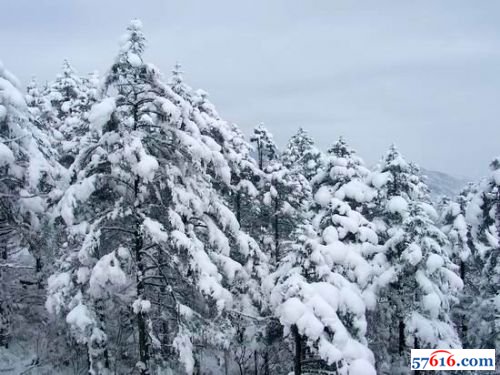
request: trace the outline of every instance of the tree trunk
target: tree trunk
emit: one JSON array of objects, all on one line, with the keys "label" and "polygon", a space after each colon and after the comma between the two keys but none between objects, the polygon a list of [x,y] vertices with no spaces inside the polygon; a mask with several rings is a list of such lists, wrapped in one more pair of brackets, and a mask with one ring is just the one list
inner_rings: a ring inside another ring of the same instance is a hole
[{"label": "tree trunk", "polygon": [[[104,305],[104,301],[99,299],[96,303],[96,307],[97,313],[101,328],[105,331],[105,322]],[[106,341],[103,353],[104,361],[104,368],[109,369],[110,367],[109,353],[107,343]]]},{"label": "tree trunk", "polygon": [[[5,277],[5,272],[3,268],[0,268],[0,345],[8,349],[9,345],[10,333],[10,319],[7,302],[9,300],[6,289],[6,283],[4,279]],[[1,247],[2,259],[7,260],[7,246]]]},{"label": "tree trunk", "polygon": [[[139,359],[143,365],[140,371],[141,375],[148,375],[149,373],[148,365],[149,361],[149,344],[145,313],[140,310],[137,315],[137,323],[139,339],[138,341],[139,349]],[[144,266],[141,253],[143,246],[143,241],[142,234],[138,228],[135,235],[135,253],[137,268],[136,276],[137,298],[142,300],[144,296],[144,284],[143,280],[144,272]]]},{"label": "tree trunk", "polygon": [[229,351],[226,349],[224,352],[224,375],[229,375]]},{"label": "tree trunk", "polygon": [[256,349],[254,352],[254,375],[258,375],[258,353]]},{"label": "tree trunk", "polygon": [[263,170],[263,148],[259,141],[257,147],[258,148],[259,164],[259,169],[262,170]]},{"label": "tree trunk", "polygon": [[238,191],[236,195],[236,216],[237,220],[241,227],[241,192]]},{"label": "tree trunk", "polygon": [[42,270],[43,264],[40,256],[39,253],[36,257],[36,261],[35,268],[36,274],[37,286],[39,290],[43,289],[43,284],[42,280],[43,280],[42,274]]},{"label": "tree trunk", "polygon": [[405,325],[402,319],[399,322],[399,355],[401,356],[405,354],[404,352],[405,350]]},{"label": "tree trunk", "polygon": [[276,266],[278,263],[280,258],[279,239],[279,219],[278,215],[279,205],[279,201],[277,197],[275,200],[274,225],[274,232],[275,252],[275,256]]},{"label": "tree trunk", "polygon": [[264,354],[264,375],[270,375],[269,360],[269,352],[267,349],[266,352]]},{"label": "tree trunk", "polygon": [[294,337],[295,346],[294,367],[294,375],[300,375],[302,374],[301,370],[302,350],[302,341],[296,325],[292,325],[292,333]]}]

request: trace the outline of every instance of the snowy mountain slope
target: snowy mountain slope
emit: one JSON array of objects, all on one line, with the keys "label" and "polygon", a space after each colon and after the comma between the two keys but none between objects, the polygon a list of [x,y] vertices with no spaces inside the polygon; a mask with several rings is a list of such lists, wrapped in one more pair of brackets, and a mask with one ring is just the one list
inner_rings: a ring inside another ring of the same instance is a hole
[{"label": "snowy mountain slope", "polygon": [[451,197],[453,197],[470,181],[465,178],[456,177],[443,172],[429,170],[422,168],[422,173],[429,188],[433,201],[438,201],[441,197],[445,195]]}]

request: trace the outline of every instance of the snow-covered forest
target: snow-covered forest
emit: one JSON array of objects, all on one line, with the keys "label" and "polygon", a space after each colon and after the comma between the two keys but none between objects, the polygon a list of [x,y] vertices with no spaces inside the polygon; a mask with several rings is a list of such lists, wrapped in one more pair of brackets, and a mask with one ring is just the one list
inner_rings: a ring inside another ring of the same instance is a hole
[{"label": "snow-covered forest", "polygon": [[492,158],[489,175],[464,187],[458,196],[433,201],[419,166],[406,159],[394,144],[371,169],[343,138],[333,139],[328,150],[317,149],[304,124],[281,151],[262,123],[246,136],[236,125],[221,118],[205,91],[189,87],[180,65],[165,73],[142,58],[147,43],[139,20],[131,21],[105,75],[81,75],[65,60],[56,79],[43,85],[35,80],[24,86],[0,63],[0,374],[179,374],[230,375],[341,374],[345,375],[408,374],[411,348],[495,348],[500,355],[500,158]]}]

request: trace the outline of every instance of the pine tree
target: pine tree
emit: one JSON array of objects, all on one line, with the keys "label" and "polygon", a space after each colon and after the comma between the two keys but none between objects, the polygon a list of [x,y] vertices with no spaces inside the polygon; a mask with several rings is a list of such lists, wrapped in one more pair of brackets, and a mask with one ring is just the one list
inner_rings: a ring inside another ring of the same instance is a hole
[{"label": "pine tree", "polygon": [[407,373],[408,348],[436,348],[459,347],[460,341],[450,318],[450,306],[457,291],[463,285],[446,251],[449,246],[447,238],[436,225],[437,214],[429,203],[426,188],[419,176],[416,165],[407,163],[393,145],[386,155],[372,181],[378,190],[377,204],[379,208],[375,213],[374,221],[378,223],[378,233],[384,249],[377,257],[377,262],[380,266],[380,271],[374,285],[378,288],[378,302],[369,333],[370,342],[375,351],[377,359],[377,369],[379,373]]},{"label": "pine tree", "polygon": [[209,101],[207,93],[202,90],[194,90],[184,82],[181,66],[177,63],[173,71],[173,75],[169,81],[169,85],[175,93],[191,105],[187,110],[192,121],[197,127],[202,135],[207,136],[210,140],[215,141],[215,145],[208,145],[218,149],[229,166],[228,173],[231,182],[229,189],[224,183],[217,187],[219,192],[228,203],[231,209],[235,214],[243,230],[255,237],[258,233],[260,228],[255,225],[255,218],[260,216],[259,206],[252,203],[259,195],[264,183],[264,176],[251,154],[252,148],[239,128],[235,125],[223,120],[217,112],[214,105]]},{"label": "pine tree", "polygon": [[298,132],[293,136],[290,139],[286,147],[281,156],[281,159],[285,167],[289,169],[295,169],[310,181],[319,171],[322,168],[324,156],[314,145],[314,141],[303,128],[299,128]]},{"label": "pine tree", "polygon": [[[243,314],[236,314],[232,319],[232,323],[237,328],[231,347],[233,352],[232,357],[242,369],[252,370],[260,366],[259,350],[267,325],[263,318],[268,308],[267,296],[263,294],[261,288],[262,280],[267,276],[268,258],[261,250],[258,243],[254,239],[261,239],[261,226],[262,208],[260,204],[255,204],[256,200],[262,198],[262,191],[265,181],[264,172],[260,170],[251,155],[251,146],[245,139],[241,131],[236,125],[229,123],[221,118],[214,106],[208,99],[208,94],[202,90],[194,90],[184,82],[180,64],[176,64],[168,84],[176,94],[185,101],[187,106],[185,112],[189,117],[191,124],[195,125],[207,146],[221,155],[223,159],[222,164],[228,166],[224,176],[229,184],[216,178],[212,180],[216,190],[235,215],[241,228],[251,240],[250,252],[252,256],[244,258],[236,257],[238,261],[242,263],[250,276],[245,285],[237,286],[231,290],[240,296],[241,300],[245,302],[236,309]],[[229,355],[226,350],[225,360],[227,364]]]},{"label": "pine tree", "polygon": [[487,178],[482,180],[467,209],[466,217],[471,227],[471,235],[470,244],[472,252],[475,256],[478,271],[480,271],[480,278],[476,279],[477,287],[468,318],[468,331],[467,340],[473,348],[495,348],[497,352],[497,362],[500,348],[500,301],[498,286],[500,282],[500,266],[498,261],[500,254],[500,158],[496,158],[490,163],[491,175]]},{"label": "pine tree", "polygon": [[295,345],[294,373],[299,375],[307,370],[319,370],[353,374],[375,374],[373,367],[373,355],[367,346],[364,337],[366,331],[365,306],[362,293],[358,285],[344,276],[344,267],[355,274],[362,274],[364,266],[363,261],[355,251],[351,252],[351,246],[345,244],[332,236],[325,235],[325,239],[316,234],[316,229],[308,225],[303,228],[298,236],[296,243],[283,259],[276,271],[271,301],[275,307],[276,315],[285,329],[284,335],[293,334]]},{"label": "pine tree", "polygon": [[265,128],[263,124],[259,124],[258,126],[254,128],[252,135],[250,140],[255,146],[256,155],[259,167],[262,170],[271,162],[275,160],[279,157],[278,149],[276,145],[270,132]]},{"label": "pine tree", "polygon": [[[92,108],[89,117],[96,142],[82,149],[72,168],[77,179],[59,202],[60,215],[68,225],[71,241],[63,252],[58,273],[49,280],[50,292],[47,307],[54,313],[62,312],[77,338],[88,347],[91,374],[108,372],[118,353],[116,332],[122,329],[137,336],[136,366],[141,374],[151,373],[154,367],[168,365],[171,349],[176,350],[187,373],[192,373],[198,365],[193,356],[196,344],[214,348],[227,345],[231,331],[233,302],[239,309],[245,301],[233,301],[233,295],[254,287],[250,272],[263,272],[264,265],[256,264],[258,251],[253,240],[240,230],[237,220],[219,196],[213,185],[213,179],[225,180],[228,167],[221,155],[206,145],[214,143],[202,138],[186,114],[189,105],[164,84],[158,71],[141,60],[145,42],[139,21],[133,21],[129,27],[120,52],[106,79],[106,89],[103,99]],[[132,325],[115,318],[119,316],[134,321]]]},{"label": "pine tree", "polygon": [[[323,168],[313,179],[314,202],[311,207],[313,216],[311,225],[305,225],[298,234],[296,244],[280,264],[276,273],[276,286],[273,291],[273,298],[280,320],[295,338],[295,373],[301,374],[302,369],[319,369],[357,374],[375,373],[373,367],[373,355],[367,346],[365,312],[367,304],[374,303],[368,289],[371,271],[367,255],[373,251],[378,241],[374,226],[356,209],[373,198],[375,192],[363,182],[368,170],[362,166],[362,162],[341,138],[332,148]],[[304,353],[304,343],[308,347]]]},{"label": "pine tree", "polygon": [[275,161],[270,163],[265,169],[266,183],[264,187],[263,202],[263,222],[264,220],[267,235],[263,242],[267,249],[267,253],[273,256],[276,265],[284,254],[291,241],[292,235],[298,225],[303,224],[307,215],[306,211],[311,197],[311,191],[310,186],[305,177],[298,173],[290,171],[279,162]]},{"label": "pine tree", "polygon": [[[259,235],[262,250],[272,259],[270,268],[274,270],[279,267],[280,263],[292,249],[295,229],[307,222],[308,213],[311,197],[311,190],[310,185],[306,178],[296,171],[289,170],[278,160],[268,162],[263,171],[265,182],[262,191],[259,213],[261,213],[260,221],[254,221],[259,223],[261,228]],[[268,319],[263,340],[264,348],[262,348],[265,375],[271,373],[271,368],[275,370],[280,361],[288,358],[281,353],[285,352],[286,345],[281,338],[281,331],[278,321],[273,317],[271,306],[267,306],[263,313]],[[270,359],[270,353],[275,353],[276,359]]]},{"label": "pine tree", "polygon": [[37,129],[32,122],[27,104],[19,88],[19,84],[14,76],[5,69],[0,62],[0,167],[1,173],[0,186],[0,345],[8,346],[11,336],[11,313],[16,314],[15,308],[19,309],[23,303],[16,302],[18,297],[14,291],[24,274],[23,269],[30,267],[22,263],[22,254],[26,252],[30,255],[35,271],[35,282],[29,282],[41,288],[43,282],[41,278],[43,251],[43,247],[40,241],[47,201],[47,195],[54,185],[54,180],[57,176],[57,167],[45,152],[47,141],[44,134]]},{"label": "pine tree", "polygon": [[49,129],[54,139],[54,146],[59,155],[59,162],[67,168],[70,167],[81,147],[80,143],[86,141],[84,137],[88,131],[88,122],[86,115],[95,101],[97,94],[95,88],[91,88],[95,83],[95,79],[84,79],[78,75],[74,69],[66,59],[62,67],[62,72],[53,82],[49,83],[43,94],[42,100],[38,104],[40,108],[40,114],[38,121],[45,128]]},{"label": "pine tree", "polygon": [[466,218],[466,213],[469,205],[475,193],[476,189],[475,184],[470,184],[460,192],[455,201],[448,198],[444,198],[441,203],[441,230],[447,235],[450,246],[450,257],[453,263],[458,266],[459,275],[465,285],[458,296],[458,302],[452,307],[453,319],[457,328],[459,329],[460,338],[464,348],[471,348],[468,336],[468,322],[472,304],[479,292],[478,288],[482,265],[482,261],[475,252],[473,252],[470,246],[471,240],[471,227]]}]

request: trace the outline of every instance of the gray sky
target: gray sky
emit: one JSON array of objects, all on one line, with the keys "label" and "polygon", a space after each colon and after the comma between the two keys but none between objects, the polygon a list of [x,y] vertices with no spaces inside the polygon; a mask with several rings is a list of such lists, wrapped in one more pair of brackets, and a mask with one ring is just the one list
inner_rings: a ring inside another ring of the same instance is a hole
[{"label": "gray sky", "polygon": [[407,158],[428,168],[476,178],[487,173],[488,162],[500,152],[500,2],[455,0],[428,1],[280,0],[227,1],[85,0],[0,0],[0,57],[6,66],[25,82],[34,74],[41,80],[51,79],[58,73],[63,59],[67,57],[81,74],[97,69],[104,73],[117,52],[119,38],[131,18],[142,19],[149,47],[145,57],[168,75],[176,59],[182,63],[187,83],[210,93],[211,99],[225,118],[238,124],[247,132],[262,120],[282,146],[300,125],[307,129],[321,147],[325,148],[342,134],[369,164],[377,161],[391,142],[396,143]]}]

